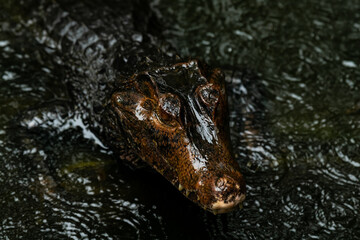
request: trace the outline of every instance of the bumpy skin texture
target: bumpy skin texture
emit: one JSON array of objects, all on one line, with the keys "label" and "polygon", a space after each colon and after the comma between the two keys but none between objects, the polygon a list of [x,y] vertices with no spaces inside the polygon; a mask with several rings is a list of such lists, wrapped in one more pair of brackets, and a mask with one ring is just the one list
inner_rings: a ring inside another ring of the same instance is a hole
[{"label": "bumpy skin texture", "polygon": [[73,3],[65,1],[56,2],[44,0],[31,11],[33,33],[38,42],[50,50],[55,57],[54,63],[66,68],[66,81],[69,87],[69,91],[74,100],[75,110],[81,114],[88,125],[115,153],[119,158],[136,163],[139,159],[158,171],[187,197],[205,209],[215,213],[228,212],[240,204],[245,198],[245,184],[238,165],[231,155],[227,116],[227,104],[223,73],[218,69],[212,69],[196,60],[182,60],[169,46],[154,35],[154,23],[150,14],[136,13],[136,4],[144,4],[140,1],[101,1],[97,7],[86,2],[77,1]]},{"label": "bumpy skin texture", "polygon": [[113,110],[118,120],[117,124],[112,124],[115,131],[121,124],[124,135],[128,136],[129,143],[138,156],[159,172],[179,189],[182,193],[205,209],[217,213],[222,213],[231,210],[245,199],[245,184],[237,164],[231,156],[226,121],[227,111],[226,96],[223,75],[219,69],[209,69],[194,59],[167,67],[162,67],[134,74],[125,84],[113,93],[109,109]]}]

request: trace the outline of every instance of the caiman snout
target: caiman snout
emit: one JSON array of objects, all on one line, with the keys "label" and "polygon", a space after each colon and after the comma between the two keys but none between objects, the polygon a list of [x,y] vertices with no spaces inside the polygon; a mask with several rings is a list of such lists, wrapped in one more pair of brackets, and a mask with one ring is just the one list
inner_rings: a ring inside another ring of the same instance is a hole
[{"label": "caiman snout", "polygon": [[241,186],[240,183],[231,178],[232,177],[225,176],[218,178],[214,185],[216,202],[211,205],[211,210],[215,213],[224,213],[230,211],[236,207],[245,200],[245,185]]},{"label": "caiman snout", "polygon": [[198,183],[196,187],[197,189],[196,191],[201,205],[206,206],[207,210],[208,210],[216,214],[221,213],[225,213],[239,207],[245,199],[245,184],[243,179],[241,175],[231,177],[228,175],[223,175],[219,177],[210,177],[205,175]]}]

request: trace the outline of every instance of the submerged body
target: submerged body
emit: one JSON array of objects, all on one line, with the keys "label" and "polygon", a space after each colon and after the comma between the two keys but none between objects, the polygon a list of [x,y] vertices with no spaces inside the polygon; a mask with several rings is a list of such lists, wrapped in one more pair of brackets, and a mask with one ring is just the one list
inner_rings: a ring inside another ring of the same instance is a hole
[{"label": "submerged body", "polygon": [[136,5],[142,2],[110,1],[103,7],[99,8],[84,1],[71,4],[67,3],[66,8],[59,2],[43,1],[40,5],[36,5],[23,22],[31,29],[34,39],[40,44],[53,56],[51,62],[64,69],[64,80],[67,84],[69,95],[73,98],[74,111],[81,114],[88,126],[116,156],[136,165],[140,160],[160,173],[187,197],[205,209],[215,213],[228,212],[240,204],[245,198],[245,184],[238,165],[231,154],[227,117],[227,104],[223,73],[218,69],[212,69],[196,60],[181,59],[168,45],[155,36],[154,22],[150,13],[135,13]]}]

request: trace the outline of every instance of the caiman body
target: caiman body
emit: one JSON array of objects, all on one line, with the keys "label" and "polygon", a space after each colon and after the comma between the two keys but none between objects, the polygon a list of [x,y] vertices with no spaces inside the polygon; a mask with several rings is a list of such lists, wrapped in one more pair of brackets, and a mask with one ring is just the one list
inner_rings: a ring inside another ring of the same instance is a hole
[{"label": "caiman body", "polygon": [[137,164],[139,160],[146,163],[161,174],[187,197],[205,209],[215,213],[227,212],[239,205],[245,198],[245,184],[238,166],[231,153],[227,116],[227,100],[223,73],[218,69],[213,69],[195,59],[182,59],[165,43],[155,36],[155,26],[150,13],[136,12],[137,4],[143,3],[128,1],[113,1],[97,3],[78,2],[74,3],[66,2],[43,1],[24,17],[23,23],[28,24],[33,33],[34,38],[49,54],[52,64],[64,69],[64,79],[74,103],[74,111],[80,114],[87,125],[120,159]]}]

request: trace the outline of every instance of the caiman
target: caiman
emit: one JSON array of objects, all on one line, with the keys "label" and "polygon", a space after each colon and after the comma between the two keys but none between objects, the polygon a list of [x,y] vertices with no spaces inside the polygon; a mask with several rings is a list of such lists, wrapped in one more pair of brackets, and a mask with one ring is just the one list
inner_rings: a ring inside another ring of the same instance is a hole
[{"label": "caiman", "polygon": [[117,157],[135,165],[146,163],[174,185],[186,197],[203,208],[214,213],[225,213],[239,206],[245,200],[245,183],[238,164],[234,159],[231,152],[228,121],[227,98],[225,87],[224,75],[220,69],[210,67],[198,60],[180,58],[169,44],[161,39],[158,22],[147,5],[140,1],[44,1],[24,1],[21,22],[29,31],[29,42],[32,38],[48,57],[49,61],[55,68],[64,69],[64,79],[74,103],[74,111],[79,114],[88,127],[101,141],[104,145],[112,150]]}]

